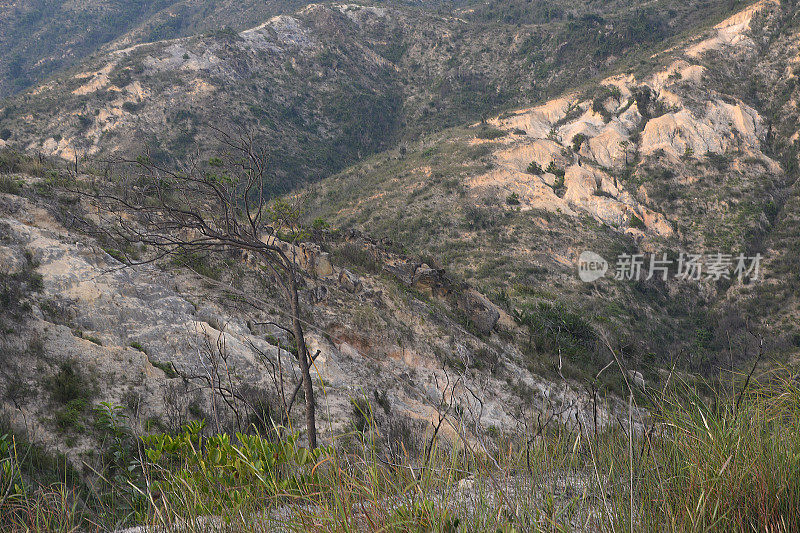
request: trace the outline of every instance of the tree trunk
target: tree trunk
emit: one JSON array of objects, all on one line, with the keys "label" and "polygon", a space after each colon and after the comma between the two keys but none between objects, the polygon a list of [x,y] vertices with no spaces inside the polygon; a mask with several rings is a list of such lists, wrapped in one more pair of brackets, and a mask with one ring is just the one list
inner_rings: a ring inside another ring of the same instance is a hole
[{"label": "tree trunk", "polygon": [[312,379],[311,379],[309,358],[299,314],[300,309],[298,296],[297,286],[293,271],[290,275],[290,289],[291,293],[289,297],[292,316],[292,321],[293,331],[295,338],[299,364],[301,370],[303,387],[305,398],[305,403],[306,423],[309,446],[312,450],[317,447],[316,436],[315,409],[315,404]]}]

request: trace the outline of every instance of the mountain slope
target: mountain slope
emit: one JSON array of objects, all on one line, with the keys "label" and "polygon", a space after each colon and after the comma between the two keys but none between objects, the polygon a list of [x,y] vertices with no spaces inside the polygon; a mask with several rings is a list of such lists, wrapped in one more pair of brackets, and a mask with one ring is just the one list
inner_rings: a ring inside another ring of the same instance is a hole
[{"label": "mountain slope", "polygon": [[[788,265],[793,261],[797,166],[797,90],[795,77],[797,18],[789,3],[762,2],[724,21],[689,42],[651,58],[657,68],[645,64],[536,107],[505,114],[469,128],[454,128],[401,150],[377,156],[309,189],[310,213],[321,214],[336,227],[361,229],[416,254],[431,258],[494,296],[509,311],[566,305],[598,327],[616,332],[634,364],[663,364],[684,349],[682,366],[707,372],[731,361],[731,342],[736,343],[736,359],[753,356],[745,323],[763,328],[773,354],[795,353],[798,331],[785,307],[797,282]],[[759,281],[715,279],[680,281],[673,279],[679,254],[764,254],[764,274]],[[614,280],[614,264],[620,253],[667,254],[673,262],[669,280]],[[611,272],[594,284],[582,283],[575,274],[578,256],[587,249],[598,253],[611,263]],[[533,347],[529,355],[547,370],[560,363]],[[569,364],[578,375],[592,375],[579,353]]]},{"label": "mountain slope", "polygon": [[[512,428],[539,412],[589,416],[595,386],[605,398],[599,419],[614,424],[624,379],[660,388],[675,362],[681,379],[710,378],[755,356],[752,345],[764,336],[769,357],[794,363],[798,352],[798,144],[798,19],[794,3],[762,1],[683,42],[619,73],[536,106],[505,113],[473,125],[445,129],[367,158],[296,193],[305,198],[311,237],[303,246],[305,278],[302,294],[311,347],[320,352],[315,369],[330,431],[336,432],[358,423],[352,402],[368,397],[383,408],[381,430],[410,446],[439,421],[437,406],[457,405],[458,418],[483,427]],[[137,432],[207,418],[219,428],[234,429],[245,421],[194,379],[217,366],[224,350],[230,384],[241,392],[241,413],[279,408],[279,385],[292,386],[295,372],[281,325],[286,319],[272,281],[238,254],[192,255],[124,269],[118,257],[153,258],[147,248],[116,249],[91,203],[62,185],[86,187],[105,178],[102,167],[80,165],[78,177],[56,164],[0,150],[0,340],[2,409],[14,422],[79,462],[87,460],[98,436],[87,429],[96,421],[88,406],[104,400],[123,407]],[[295,148],[305,169],[320,168],[303,146],[341,146],[336,165],[359,158],[408,126],[397,123],[383,131],[386,115],[364,125],[357,113],[343,118],[327,108],[333,96],[346,99],[342,113],[362,104],[368,110],[398,86],[405,75],[385,47],[381,56],[352,28],[371,28],[397,11],[313,6],[293,16],[279,16],[255,29],[143,46],[104,57],[92,75],[69,76],[12,103],[13,142],[34,138],[41,123],[75,137],[78,126],[100,155],[120,142],[120,152],[135,145],[131,130],[157,135],[164,148],[194,121],[188,112],[246,117],[246,113],[282,128],[262,130],[276,156]],[[576,261],[586,249],[612,261],[622,253],[763,253],[762,279],[615,280],[612,272],[590,284],[576,276]],[[54,135],[31,145],[70,157],[72,148]],[[251,89],[272,103],[258,110],[239,107]],[[630,372],[596,375],[613,360],[610,346]],[[80,398],[61,395],[63,382],[79,383]],[[286,187],[296,185],[295,167],[286,166]],[[310,136],[305,117],[313,117],[317,137]],[[422,47],[401,57],[424,57]],[[259,76],[268,71],[270,84],[260,85]],[[290,143],[279,132],[296,133]]]},{"label": "mountain slope", "polygon": [[101,55],[31,91],[6,102],[0,109],[0,138],[7,144],[71,159],[76,155],[101,157],[113,153],[139,154],[148,144],[156,156],[181,159],[198,145],[204,151],[216,147],[209,127],[245,127],[258,133],[274,155],[276,180],[286,189],[297,183],[318,179],[406,138],[458,124],[550,94],[625,63],[673,36],[703,24],[731,6],[725,2],[693,2],[679,9],[676,2],[660,0],[644,8],[633,2],[615,2],[602,5],[534,2],[512,20],[496,21],[494,13],[503,3],[444,12],[406,4],[376,7],[337,4],[311,5],[290,16],[285,14],[244,32],[218,31],[177,40],[130,47],[138,39],[120,40],[122,48]]},{"label": "mountain slope", "polygon": [[126,46],[157,40],[174,38],[223,27],[245,28],[278,13],[293,11],[307,3],[288,0],[260,2],[145,0],[114,2],[103,0],[91,0],[79,3],[49,0],[18,0],[4,7],[0,17],[0,97],[16,93],[40,82],[55,71],[82,62],[90,55],[109,43]]}]

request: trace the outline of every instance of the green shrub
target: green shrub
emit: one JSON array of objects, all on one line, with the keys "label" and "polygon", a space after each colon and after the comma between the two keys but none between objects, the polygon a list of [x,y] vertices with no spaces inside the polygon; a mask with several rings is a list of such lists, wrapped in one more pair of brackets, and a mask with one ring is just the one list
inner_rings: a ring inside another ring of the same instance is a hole
[{"label": "green shrub", "polygon": [[144,347],[138,342],[134,341],[129,344],[129,346],[141,352],[146,353],[146,351]]},{"label": "green shrub", "polygon": [[86,398],[76,398],[71,400],[64,406],[56,410],[54,420],[59,430],[63,432],[72,429],[76,431],[82,431],[85,427],[80,423],[88,405]]},{"label": "green shrub", "polygon": [[566,172],[561,168],[557,168],[555,161],[550,161],[550,163],[547,167],[547,172],[554,175],[556,178],[553,184],[553,190],[559,198],[562,198],[567,191],[567,189],[564,183],[564,179]]},{"label": "green shrub", "polygon": [[127,101],[122,104],[122,109],[127,112],[133,114],[140,110],[144,104]]},{"label": "green shrub", "polygon": [[646,231],[647,227],[644,222],[641,218],[635,215],[631,215],[629,224],[632,228],[637,229],[642,231]]},{"label": "green shrub", "polygon": [[187,250],[182,250],[175,254],[172,259],[172,263],[177,266],[187,267],[202,276],[210,278],[215,280],[219,280],[223,269],[211,264],[210,256]]},{"label": "green shrub", "polygon": [[532,161],[528,166],[526,170],[528,173],[536,175],[540,175],[544,173],[544,171],[540,165],[535,161]]},{"label": "green shrub", "polygon": [[74,362],[70,361],[61,364],[58,372],[45,380],[45,385],[51,394],[54,401],[62,405],[67,405],[74,400],[82,400],[87,401],[91,399],[93,395],[93,389],[92,385],[86,377],[78,371]]},{"label": "green shrub", "polygon": [[[199,514],[223,514],[232,509],[241,509],[243,504],[251,505],[278,497],[302,496],[319,482],[319,472],[312,469],[321,459],[330,453],[330,449],[323,447],[311,450],[298,446],[298,436],[293,435],[279,441],[271,441],[261,436],[236,433],[234,437],[222,433],[205,439],[201,433],[205,422],[193,422],[183,427],[177,435],[158,434],[142,437],[145,458],[153,465],[151,482],[173,509],[187,516]],[[189,490],[193,502],[189,508],[182,497]]]},{"label": "green shrub", "polygon": [[468,205],[464,207],[464,216],[467,228],[474,230],[487,230],[497,227],[503,222],[505,214],[496,210],[476,206]]},{"label": "green shrub", "polygon": [[43,276],[36,271],[38,264],[30,254],[26,254],[26,263],[22,271],[12,274],[0,274],[0,318],[4,317],[18,322],[26,320],[30,316],[26,313],[31,309],[28,299],[33,293],[41,291],[43,287]]},{"label": "green shrub", "polygon": [[322,230],[329,229],[330,225],[325,219],[321,218],[317,218],[313,220],[312,224],[312,228],[315,230]]},{"label": "green shrub", "polygon": [[476,137],[480,139],[493,140],[506,136],[508,132],[486,125],[482,125],[476,134]]},{"label": "green shrub", "polygon": [[719,172],[724,172],[728,169],[730,162],[729,158],[723,154],[718,154],[710,151],[706,153],[706,159],[708,164]]},{"label": "green shrub", "polygon": [[168,379],[173,379],[179,376],[171,362],[162,362],[151,360],[149,360],[151,365],[163,371]]},{"label": "green shrub", "polygon": [[565,175],[565,170],[560,168],[556,165],[555,161],[551,161],[548,166],[546,170],[546,172],[554,174],[557,177],[561,177],[562,179]]},{"label": "green shrub", "polygon": [[577,133],[579,134],[574,135],[572,139],[573,150],[576,152],[579,152],[582,145],[587,139],[586,135],[582,133]]},{"label": "green shrub", "polygon": [[2,148],[0,151],[0,174],[14,174],[12,173],[27,174],[37,177],[44,177],[53,170],[52,164],[48,161],[42,158],[35,158],[9,148]]},{"label": "green shrub", "polygon": [[5,175],[0,175],[0,192],[10,194],[19,195],[22,189],[22,185],[21,181],[11,176]]},{"label": "green shrub", "polygon": [[348,242],[334,249],[332,254],[334,261],[357,267],[363,271],[375,273],[380,271],[380,266],[366,249],[363,245]]},{"label": "green shrub", "polygon": [[87,336],[83,336],[84,339],[89,341],[96,345],[101,346],[103,345],[101,340],[99,338],[89,335],[85,335]]}]

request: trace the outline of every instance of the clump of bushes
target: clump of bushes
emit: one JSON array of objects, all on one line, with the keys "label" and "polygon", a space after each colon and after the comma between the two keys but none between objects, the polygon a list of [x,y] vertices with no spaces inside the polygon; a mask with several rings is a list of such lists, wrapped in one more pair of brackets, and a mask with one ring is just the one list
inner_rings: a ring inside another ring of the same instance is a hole
[{"label": "clump of bushes", "polygon": [[573,149],[576,153],[579,152],[582,145],[587,139],[586,135],[582,133],[578,133],[572,137],[572,143]]},{"label": "clump of bushes", "polygon": [[54,422],[59,431],[64,432],[72,429],[78,431],[83,430],[82,419],[95,393],[94,386],[77,368],[73,361],[67,361],[60,365],[58,372],[46,379],[44,383],[45,387],[50,393],[53,400],[57,405],[54,415]]},{"label": "clump of bushes", "polygon": [[637,229],[642,231],[646,231],[647,227],[644,222],[641,218],[635,215],[631,215],[629,224],[632,228]]},{"label": "clump of bushes", "polygon": [[25,257],[27,262],[21,271],[13,274],[0,274],[0,323],[4,317],[15,321],[22,321],[31,307],[27,299],[34,293],[41,291],[43,287],[43,278],[36,270],[38,263],[34,260],[32,255],[28,253]]},{"label": "clump of bushes", "polygon": [[592,100],[592,111],[602,116],[605,122],[609,122],[611,119],[611,113],[605,108],[605,102],[610,98],[618,101],[619,102],[621,98],[621,92],[618,87],[601,85],[602,86],[598,87]]},{"label": "clump of bushes", "polygon": [[366,272],[376,273],[380,271],[380,266],[375,260],[371,254],[366,250],[364,246],[354,243],[347,242],[332,251],[332,256],[335,262],[357,267],[357,268]]},{"label": "clump of bushes", "polygon": [[565,179],[565,170],[557,167],[554,161],[551,161],[546,170],[546,172],[553,174],[555,176],[555,180],[552,186],[554,193],[560,198],[564,196],[566,192]]},{"label": "clump of bushes", "polygon": [[75,400],[82,400],[86,401],[90,400],[93,395],[93,387],[89,380],[78,370],[75,362],[71,361],[67,361],[60,365],[58,372],[45,380],[45,387],[50,393],[53,400],[60,405],[66,405]]},{"label": "clump of bushes", "polygon": [[221,268],[212,264],[210,256],[187,250],[182,250],[173,256],[172,263],[177,266],[187,267],[202,276],[216,280],[219,280],[222,272]]},{"label": "clump of bushes", "polygon": [[464,215],[466,227],[471,230],[486,230],[500,226],[504,222],[505,214],[504,212],[493,209],[469,205],[464,207]]},{"label": "clump of bushes", "polygon": [[[9,148],[2,148],[0,151],[0,174],[26,174],[37,177],[43,177],[53,171],[53,166],[48,160],[38,157],[35,158],[25,154]],[[8,193],[13,191],[4,191]]]},{"label": "clump of bushes", "polygon": [[488,124],[482,124],[476,134],[476,138],[487,140],[494,140],[506,136],[508,132],[486,125]]},{"label": "clump of bushes", "polygon": [[540,165],[535,161],[531,161],[526,170],[529,173],[535,175],[539,175],[543,174],[544,171]]},{"label": "clump of bushes", "polygon": [[11,176],[5,175],[0,175],[0,192],[5,193],[17,195],[21,192],[22,188],[22,183],[17,179]]},{"label": "clump of bushes", "polygon": [[553,174],[557,177],[563,178],[565,175],[565,169],[560,168],[556,165],[555,161],[551,161],[547,167],[546,172]]}]

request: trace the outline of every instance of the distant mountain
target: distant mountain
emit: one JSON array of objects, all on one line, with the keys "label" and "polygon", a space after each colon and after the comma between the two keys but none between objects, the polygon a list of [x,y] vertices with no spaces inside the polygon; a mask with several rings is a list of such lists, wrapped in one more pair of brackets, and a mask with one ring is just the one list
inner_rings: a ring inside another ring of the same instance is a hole
[{"label": "distant mountain", "polygon": [[201,31],[225,27],[242,28],[255,24],[274,14],[293,10],[308,3],[294,0],[278,0],[233,2],[224,0],[136,0],[117,1],[91,0],[81,2],[70,2],[50,0],[16,0],[3,6],[0,15],[0,97],[10,95],[37,83],[50,74],[62,68],[76,64],[109,43],[116,42],[132,44],[184,36]]},{"label": "distant mountain", "polygon": [[[197,145],[206,150],[213,148],[207,126],[225,127],[231,123],[256,131],[275,154],[275,173],[281,190],[326,176],[366,156],[422,134],[480,118],[551,95],[601,73],[649,58],[653,47],[665,47],[671,37],[707,23],[737,3],[660,0],[643,7],[637,2],[585,3],[555,2],[493,2],[469,7],[439,4],[397,4],[373,6],[312,4],[291,15],[281,15],[242,32],[222,27],[247,25],[264,13],[290,4],[268,4],[252,11],[244,4],[210,3],[203,8],[175,3],[152,14],[140,10],[125,35],[106,35],[109,49],[35,88],[9,100],[0,107],[0,139],[9,144],[70,159],[76,154],[140,153],[146,143],[158,157],[180,159]],[[136,45],[143,40],[174,36],[205,26],[215,30],[179,39]],[[157,21],[166,16],[175,28],[159,33]],[[185,23],[173,12],[189,13]]]}]

